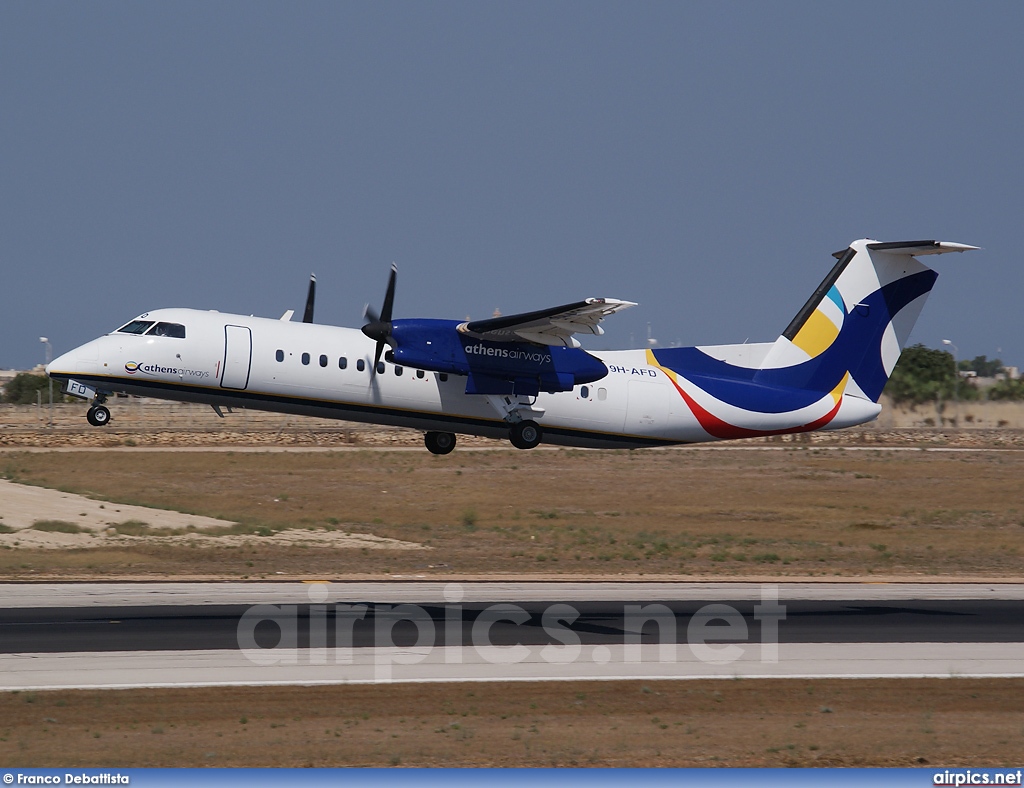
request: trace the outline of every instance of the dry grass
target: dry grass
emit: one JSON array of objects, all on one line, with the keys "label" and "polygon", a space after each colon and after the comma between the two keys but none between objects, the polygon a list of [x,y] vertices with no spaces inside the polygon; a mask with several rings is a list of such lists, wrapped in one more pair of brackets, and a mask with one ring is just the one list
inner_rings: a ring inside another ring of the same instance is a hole
[{"label": "dry grass", "polygon": [[1024,540],[1024,503],[1018,486],[1024,474],[1024,453],[849,452],[795,448],[787,451],[477,452],[434,457],[426,453],[348,452],[305,454],[228,453],[78,454],[8,454],[0,463],[5,477],[124,503],[175,509],[241,522],[239,530],[259,534],[295,527],[350,530],[429,545],[430,551],[313,550],[296,546],[198,547],[147,546],[71,551],[0,550],[0,576],[9,579],[44,576],[333,577],[398,573],[431,576],[506,574],[522,575],[809,576],[909,575],[1019,577]]},{"label": "dry grass", "polygon": [[905,680],[829,681],[780,680],[403,685],[13,693],[0,696],[0,766],[250,766],[554,766],[977,766],[1015,766],[1024,758],[1024,680]]}]

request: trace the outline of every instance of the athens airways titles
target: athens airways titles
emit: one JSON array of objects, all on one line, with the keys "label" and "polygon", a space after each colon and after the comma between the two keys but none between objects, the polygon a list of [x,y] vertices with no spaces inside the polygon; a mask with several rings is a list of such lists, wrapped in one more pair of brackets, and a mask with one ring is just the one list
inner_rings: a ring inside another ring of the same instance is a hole
[{"label": "athens airways titles", "polygon": [[125,364],[125,369],[128,374],[134,374],[139,371],[152,374],[177,375],[183,375],[191,377],[210,377],[210,371],[189,370],[162,366],[155,364],[147,364],[130,361]]},{"label": "athens airways titles", "polygon": [[469,355],[482,355],[498,357],[513,360],[529,361],[540,364],[547,364],[551,362],[551,355],[543,353],[537,352],[532,353],[519,350],[513,350],[479,344],[464,346],[465,353]]}]

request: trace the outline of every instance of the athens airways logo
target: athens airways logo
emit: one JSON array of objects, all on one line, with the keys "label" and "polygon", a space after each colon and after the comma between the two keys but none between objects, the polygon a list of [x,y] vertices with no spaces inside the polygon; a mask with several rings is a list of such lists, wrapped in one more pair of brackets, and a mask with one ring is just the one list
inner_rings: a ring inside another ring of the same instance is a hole
[{"label": "athens airways logo", "polygon": [[128,374],[133,375],[139,372],[157,374],[179,374],[178,368],[170,368],[152,364],[147,364],[130,361],[125,364],[125,370]]}]

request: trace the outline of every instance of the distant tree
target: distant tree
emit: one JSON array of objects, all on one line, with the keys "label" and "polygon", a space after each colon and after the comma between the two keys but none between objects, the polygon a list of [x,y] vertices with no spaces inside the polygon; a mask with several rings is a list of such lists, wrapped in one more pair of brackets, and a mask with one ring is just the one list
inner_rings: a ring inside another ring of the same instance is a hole
[{"label": "distant tree", "polygon": [[927,402],[939,402],[954,399],[954,395],[961,400],[973,400],[978,398],[978,390],[962,379],[957,372],[953,356],[949,352],[927,348],[920,343],[904,350],[884,390],[897,403],[921,404]]},{"label": "distant tree", "polygon": [[[19,373],[5,386],[2,401],[11,404],[34,404],[38,401],[36,391],[40,392],[41,402],[49,403],[49,378],[45,375],[41,375],[30,373]],[[54,402],[60,402],[66,400],[61,393],[61,384],[54,380]]]},{"label": "distant tree", "polygon": [[999,359],[988,360],[986,355],[977,356],[972,360],[963,360],[959,362],[958,367],[961,371],[974,371],[980,377],[993,377],[1003,369],[1003,362]]},{"label": "distant tree", "polygon": [[989,400],[998,401],[1017,401],[1024,400],[1024,379],[1005,379],[996,382],[987,392],[987,396]]}]

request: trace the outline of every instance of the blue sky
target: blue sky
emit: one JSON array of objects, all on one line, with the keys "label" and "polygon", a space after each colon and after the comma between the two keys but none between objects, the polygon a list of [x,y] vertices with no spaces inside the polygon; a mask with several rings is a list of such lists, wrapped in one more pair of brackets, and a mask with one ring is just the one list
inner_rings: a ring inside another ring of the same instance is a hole
[{"label": "blue sky", "polygon": [[395,316],[464,318],[531,310],[595,295],[629,299],[641,305],[606,321],[607,334],[587,346],[620,348],[644,341],[648,323],[661,343],[699,344],[774,340],[831,266],[831,253],[857,238],[951,240],[985,247],[981,252],[930,258],[941,276],[912,339],[934,347],[949,337],[964,357],[984,354],[1024,366],[1019,300],[1024,288],[1019,256],[1024,160],[1024,92],[1020,91],[1024,3],[932,2],[346,3],[181,2],[137,3],[4,2],[0,15],[0,367],[24,368],[43,360],[42,335],[61,353],[154,307],[187,306],[277,317],[287,308],[302,309],[309,272],[318,275],[317,322],[359,326],[364,302],[380,303],[391,261],[400,266]]}]

